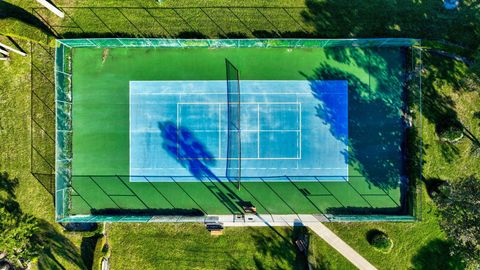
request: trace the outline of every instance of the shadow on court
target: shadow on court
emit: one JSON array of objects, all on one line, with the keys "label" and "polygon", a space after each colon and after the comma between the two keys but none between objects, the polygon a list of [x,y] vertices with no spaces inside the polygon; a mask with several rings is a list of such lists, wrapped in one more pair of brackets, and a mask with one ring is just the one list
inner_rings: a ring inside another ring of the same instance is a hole
[{"label": "shadow on court", "polygon": [[310,76],[304,75],[311,82],[312,94],[319,99],[320,103],[317,107],[317,116],[331,125],[331,134],[341,140],[345,139],[334,128],[339,125],[335,121],[336,107],[322,101],[321,90],[314,84],[314,80],[348,80],[348,141],[349,175],[360,175],[370,184],[380,188],[387,194],[391,189],[401,188],[400,206],[393,208],[347,207],[329,207],[326,212],[339,214],[358,213],[372,213],[395,214],[395,212],[409,213],[421,211],[421,201],[417,203],[417,193],[421,191],[421,186],[416,184],[420,181],[419,173],[423,162],[421,155],[423,150],[420,146],[420,138],[415,127],[415,119],[419,118],[416,111],[411,109],[419,105],[418,71],[410,69],[415,67],[414,62],[409,62],[411,54],[416,53],[406,49],[396,52],[391,48],[354,48],[344,51],[329,47],[326,51],[328,58],[336,61],[360,68],[360,72],[345,72],[331,65],[323,64],[314,70],[314,75]]},{"label": "shadow on court", "polygon": [[212,179],[217,179],[217,178],[208,167],[215,165],[215,158],[206,148],[204,144],[199,141],[191,131],[184,127],[178,127],[172,122],[159,123],[159,126],[163,141],[162,146],[167,152],[171,156],[177,160],[183,167],[187,168],[192,175],[199,180]]},{"label": "shadow on court", "polygon": [[[338,108],[335,102],[326,102],[322,97],[322,89],[315,84],[315,80],[348,80],[348,164],[366,178],[369,183],[384,190],[394,189],[399,186],[402,173],[402,149],[403,132],[401,115],[402,103],[402,84],[398,75],[389,72],[401,72],[398,62],[389,68],[390,61],[385,60],[382,54],[371,49],[357,49],[347,50],[341,49],[347,53],[337,54],[342,50],[330,49],[330,56],[338,61],[349,64],[353,61],[368,72],[368,78],[362,77],[363,74],[348,73],[328,64],[322,64],[315,70],[313,76],[304,75],[311,82],[312,94],[321,102],[317,107],[317,116],[329,125],[331,134],[344,142],[346,133],[338,132],[344,123],[338,123],[339,119],[336,115]],[[370,85],[370,80],[375,80],[377,84],[375,88]],[[349,175],[353,174],[350,168]]]},{"label": "shadow on court", "polygon": [[[189,130],[184,127],[178,127],[172,122],[159,122],[159,127],[163,141],[162,146],[172,158],[173,158],[189,171],[194,177],[202,182],[218,200],[222,202],[229,210],[232,214],[239,214],[243,212],[241,206],[247,204],[236,193],[230,186],[229,188],[230,183],[223,183],[208,167],[215,165],[215,158],[202,142]],[[219,183],[222,188],[214,184],[214,182]]]}]

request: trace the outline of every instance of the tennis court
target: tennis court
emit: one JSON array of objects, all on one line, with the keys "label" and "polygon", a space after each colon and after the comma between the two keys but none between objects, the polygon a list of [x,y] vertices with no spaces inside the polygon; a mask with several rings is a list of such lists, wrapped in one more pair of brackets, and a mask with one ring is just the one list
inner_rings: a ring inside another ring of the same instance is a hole
[{"label": "tennis court", "polygon": [[[242,181],[261,181],[261,177],[268,180],[285,181],[287,176],[294,181],[298,179],[314,181],[318,179],[346,181],[348,177],[348,156],[346,143],[334,137],[329,131],[329,125],[317,117],[315,108],[320,102],[312,94],[312,84],[323,93],[323,102],[329,102],[336,108],[336,121],[343,129],[344,135],[348,135],[347,124],[347,81],[240,81],[241,93],[240,110],[241,144],[228,145],[228,132],[240,132],[236,129],[229,131],[228,124],[227,84],[224,79],[213,81],[130,81],[130,171],[131,181],[146,181],[144,176],[149,176],[149,181],[172,181],[172,177],[177,177],[179,181],[197,181],[211,177],[223,181],[228,181],[226,171],[234,169],[241,170]],[[241,167],[229,168],[228,159],[237,159],[228,155],[227,149],[241,147]]]},{"label": "tennis court", "polygon": [[60,40],[57,49],[57,180],[57,219],[82,217],[86,220],[126,220],[149,221],[153,216],[206,214],[211,215],[238,214],[244,205],[254,205],[261,214],[295,214],[404,215],[405,197],[404,155],[405,125],[402,116],[405,109],[404,88],[408,70],[408,48],[416,44],[415,40],[393,40],[390,45],[382,41],[369,40],[360,46],[361,41],[346,40],[328,45],[322,40],[290,41],[272,40],[209,41],[147,40],[124,39],[100,40]]}]

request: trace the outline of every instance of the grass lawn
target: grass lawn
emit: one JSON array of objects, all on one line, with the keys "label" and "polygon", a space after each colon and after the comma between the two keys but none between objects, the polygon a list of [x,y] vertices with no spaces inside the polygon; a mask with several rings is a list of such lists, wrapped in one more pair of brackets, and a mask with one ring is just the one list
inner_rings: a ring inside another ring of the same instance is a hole
[{"label": "grass lawn", "polygon": [[[452,117],[457,117],[470,132],[480,137],[480,119],[474,117],[475,112],[480,111],[480,92],[466,92],[458,85],[467,70],[464,64],[432,54],[426,53],[423,58],[425,71],[423,78],[423,132],[424,156],[423,175],[426,186],[423,193],[423,213],[421,222],[411,223],[330,223],[326,225],[380,269],[403,269],[407,268],[422,269],[462,269],[463,265],[457,258],[453,258],[448,255],[448,249],[449,245],[439,227],[434,203],[429,196],[430,187],[439,181],[454,181],[459,178],[474,174],[479,175],[480,171],[480,158],[476,158],[471,155],[472,142],[465,137],[457,143],[450,144],[440,141],[435,128],[441,118]],[[373,249],[368,243],[365,236],[370,229],[378,229],[388,234],[393,241],[394,246],[390,254],[384,254]],[[453,71],[447,76],[443,76],[440,72],[447,72],[447,70]]]},{"label": "grass lawn", "polygon": [[[54,3],[65,8],[68,17],[61,21],[44,10],[38,10],[34,18],[29,13],[35,1],[0,1],[0,33],[7,33],[47,43],[45,33],[68,37],[152,36],[185,37],[389,37],[408,37],[442,39],[462,45],[466,48],[463,52],[468,55],[478,47],[480,18],[479,7],[472,5],[476,1],[467,0],[462,2],[462,9],[455,11],[442,10],[442,1],[435,0],[402,2],[374,0],[366,4],[361,0],[291,1],[268,1],[252,0],[239,2],[206,0],[202,1],[166,1],[161,6],[152,0],[130,1],[59,0]],[[53,198],[31,173],[31,165],[36,164],[40,157],[31,155],[32,145],[38,146],[39,152],[46,156],[53,154],[47,139],[53,125],[47,113],[52,101],[53,87],[50,83],[53,64],[47,51],[38,50],[32,57],[36,67],[30,66],[31,54],[27,57],[12,56],[12,62],[0,61],[0,171],[20,180],[15,196],[23,211],[34,215],[43,221],[43,234],[49,241],[47,250],[40,258],[37,269],[84,269],[80,248],[84,234],[64,234],[53,219]],[[277,229],[278,234],[268,228],[256,229],[227,229],[224,237],[212,238],[198,225],[110,224],[109,232],[112,255],[112,269],[127,269],[131,267],[151,269],[163,261],[166,269],[185,267],[189,262],[178,259],[189,257],[197,268],[209,268],[254,269],[261,265],[266,268],[293,268],[297,266],[293,249],[283,238],[290,239],[291,233],[288,229]],[[466,138],[455,144],[445,144],[439,140],[436,130],[440,120],[446,117],[456,117],[473,135],[480,136],[480,120],[478,116],[480,100],[479,92],[467,92],[457,87],[466,70],[464,65],[437,55],[425,54],[423,121],[424,160],[423,175],[428,186],[438,180],[454,180],[461,176],[480,173],[480,159],[470,157],[471,141]],[[380,269],[459,269],[463,267],[456,259],[448,257],[448,244],[438,226],[433,204],[425,191],[423,202],[423,221],[414,223],[335,223],[326,224],[360,253]],[[314,254],[318,254],[320,269],[348,269],[352,266],[322,241],[314,238],[312,242]],[[383,230],[393,239],[394,247],[389,254],[380,253],[368,245],[365,235],[372,228]],[[30,42],[18,40],[19,45],[30,53]],[[31,85],[39,91],[37,97],[31,97]],[[32,125],[32,119],[37,119],[38,125]],[[162,9],[142,9],[144,8],[166,7]],[[42,164],[42,169],[48,170],[48,165]]]},{"label": "grass lawn", "polygon": [[[44,243],[46,247],[45,253],[39,259],[38,269],[54,269],[60,265],[68,269],[82,268],[83,264],[80,258],[80,244],[82,240],[82,234],[63,234],[61,226],[54,222],[53,197],[37,180],[31,173],[31,87],[30,56],[24,57],[12,55],[12,60],[0,63],[2,74],[0,81],[1,88],[0,96],[0,172],[8,172],[8,177],[2,178],[3,182],[16,178],[20,181],[16,189],[16,199],[22,211],[38,218],[41,224],[41,235],[46,239]],[[18,42],[22,48],[30,48],[29,42]],[[45,136],[38,132],[37,136]]]},{"label": "grass lawn", "polygon": [[[226,228],[223,236],[211,237],[202,224],[156,224],[123,223],[108,225],[109,242],[111,246],[112,258],[111,263],[112,269],[250,269],[305,269],[305,258],[297,253],[292,241],[294,233],[292,229],[284,227],[277,227],[273,228],[263,227]],[[313,251],[316,256],[319,267],[326,266],[333,266],[324,269],[354,269],[352,265],[336,251],[316,236],[312,236],[311,240],[316,247]]]},{"label": "grass lawn", "polygon": [[[445,241],[445,237],[438,225],[438,221],[435,215],[435,208],[433,204],[430,200],[424,200],[423,219],[421,222],[409,223],[329,223],[325,224],[362,255],[379,269],[464,269],[458,258],[453,258],[448,255],[449,242]],[[370,229],[376,229],[384,232],[390,237],[393,242],[393,248],[387,255],[373,248],[368,242],[366,236]]]}]

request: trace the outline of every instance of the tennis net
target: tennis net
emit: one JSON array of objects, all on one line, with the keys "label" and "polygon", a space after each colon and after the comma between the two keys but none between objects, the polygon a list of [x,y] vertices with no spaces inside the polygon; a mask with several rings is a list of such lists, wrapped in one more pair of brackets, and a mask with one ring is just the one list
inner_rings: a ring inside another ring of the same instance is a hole
[{"label": "tennis net", "polygon": [[228,136],[227,149],[227,154],[226,175],[229,180],[237,182],[237,187],[240,188],[241,172],[241,139],[240,116],[240,86],[239,71],[227,58],[226,61],[227,94],[227,111],[228,115],[227,132]]}]

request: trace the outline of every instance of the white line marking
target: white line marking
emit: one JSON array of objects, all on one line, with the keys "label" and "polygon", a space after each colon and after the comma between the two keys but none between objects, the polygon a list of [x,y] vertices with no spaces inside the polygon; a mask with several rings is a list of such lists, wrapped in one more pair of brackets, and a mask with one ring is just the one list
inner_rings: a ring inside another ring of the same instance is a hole
[{"label": "white line marking", "polygon": [[[301,132],[301,130],[290,130],[284,129],[286,130],[279,130],[273,129],[275,130],[242,130],[242,132],[273,132],[271,133],[278,132],[282,132],[286,133],[293,132]],[[219,132],[228,132],[228,130],[209,129],[195,130],[192,129],[191,132],[201,133],[203,132],[208,133],[221,131]],[[143,129],[141,130],[131,130],[132,133],[158,133],[158,129]]]},{"label": "white line marking", "polygon": [[218,157],[221,158],[221,104],[218,104]]},{"label": "white line marking", "polygon": [[[172,95],[176,96],[183,95],[225,95],[224,93],[220,92],[215,93],[209,92],[184,92],[186,93],[178,92],[171,92],[159,93],[157,92],[153,93],[147,92],[149,93],[135,93],[135,95],[153,95],[151,96],[158,95]],[[312,95],[312,93],[310,92],[305,92],[301,93],[299,92],[291,93],[271,92],[257,92],[253,93],[242,93],[242,95],[294,95]],[[338,93],[331,93],[334,94],[340,94]]]},{"label": "white line marking", "polygon": [[287,104],[291,105],[292,104],[297,105],[300,103],[298,102],[229,102],[231,103],[225,102],[177,102],[177,104],[184,105],[184,104],[189,105],[208,105],[227,104],[242,104],[240,105],[247,104],[279,104],[284,105],[282,104]]},{"label": "white line marking", "polygon": [[299,128],[300,132],[299,137],[299,150],[300,154],[299,159],[303,158],[302,157],[302,103],[299,103]]},{"label": "white line marking", "polygon": [[[224,158],[226,157],[220,158],[179,158],[177,157],[178,160],[231,160],[236,160],[239,158]],[[256,158],[252,158],[242,157],[242,160],[298,160],[299,158],[261,158],[262,157]]]},{"label": "white line marking", "polygon": [[132,144],[131,142],[132,128],[131,124],[133,112],[132,111],[131,93],[130,80],[129,82],[129,132],[130,130],[129,135],[129,174],[132,175],[131,166],[132,168]]},{"label": "white line marking", "polygon": [[257,137],[257,158],[260,159],[260,104],[257,104],[257,130],[258,128]]},{"label": "white line marking", "polygon": [[[242,169],[259,170],[298,170],[295,168],[280,167],[262,168],[255,167],[249,168],[251,167],[242,168]],[[345,170],[345,168],[312,168],[306,167],[304,168],[300,168],[300,170]],[[152,170],[159,170],[157,169],[166,170],[174,170],[178,171],[180,169],[178,168],[142,168],[144,167],[138,168],[131,168],[133,169]],[[327,175],[329,176],[322,176],[325,177],[345,177],[345,175],[341,175],[337,176]],[[320,175],[316,175],[316,177],[323,177]],[[224,169],[222,168],[211,168],[214,169]],[[164,177],[168,177],[170,176],[166,176]]]},{"label": "white line marking", "polygon": [[176,139],[176,157],[178,160],[178,151],[179,147],[178,138],[178,134],[179,126],[181,121],[181,117],[179,117],[179,115],[180,105],[179,107],[177,102],[176,107]]}]

